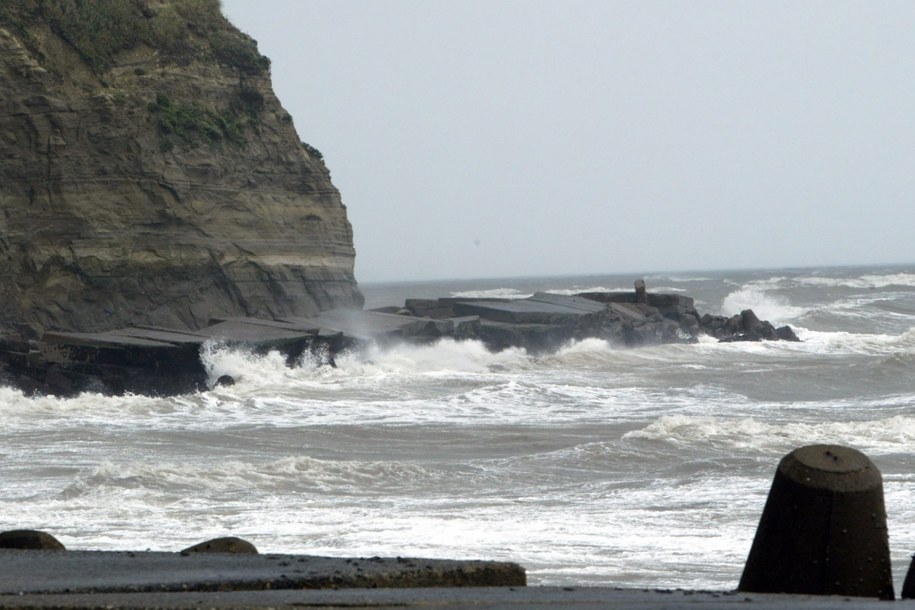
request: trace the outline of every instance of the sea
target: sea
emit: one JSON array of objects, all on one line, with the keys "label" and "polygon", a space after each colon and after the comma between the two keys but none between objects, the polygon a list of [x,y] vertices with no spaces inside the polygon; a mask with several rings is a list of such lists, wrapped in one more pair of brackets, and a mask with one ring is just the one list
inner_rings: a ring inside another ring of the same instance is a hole
[{"label": "sea", "polygon": [[777,325],[791,324],[802,342],[720,343],[707,338],[697,344],[628,348],[593,339],[570,343],[552,354],[532,355],[518,348],[494,353],[475,341],[365,348],[336,358],[336,369],[307,359],[290,368],[278,354],[259,355],[211,344],[201,354],[213,379],[229,373],[238,384],[175,397],[81,395],[74,398],[27,396],[9,386],[0,388],[0,530],[27,528],[49,531],[70,549],[176,551],[209,538],[231,535],[249,540],[262,552],[354,557],[401,556],[514,561],[526,568],[530,585],[652,587],[728,590],[737,586],[779,459],[797,447],[819,443],[847,445],[866,453],[882,473],[896,590],[900,590],[915,549],[915,265],[662,273],[363,284],[367,308],[402,304],[405,298],[458,296],[520,298],[539,292],[624,291],[642,276],[650,291],[693,296],[700,313],[732,315],[748,308]]}]

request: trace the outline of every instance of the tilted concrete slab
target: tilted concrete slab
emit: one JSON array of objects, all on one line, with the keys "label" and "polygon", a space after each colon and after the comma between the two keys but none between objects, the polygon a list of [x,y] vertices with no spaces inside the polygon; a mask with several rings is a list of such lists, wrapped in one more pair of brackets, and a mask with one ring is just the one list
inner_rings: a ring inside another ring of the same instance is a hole
[{"label": "tilted concrete slab", "polygon": [[118,331],[109,331],[102,333],[71,333],[48,331],[42,337],[41,342],[47,344],[95,347],[120,348],[134,347],[151,348],[166,348],[175,347],[175,344],[167,341],[155,340],[148,338],[136,337],[122,334]]},{"label": "tilted concrete slab", "polygon": [[217,324],[225,322],[231,322],[282,330],[300,332],[305,332],[311,334],[317,334],[318,330],[317,326],[309,323],[301,324],[292,323],[288,321],[254,318],[237,317],[230,318],[217,318],[211,320],[211,326]]},{"label": "tilted concrete slab", "polygon": [[513,324],[565,324],[587,315],[595,315],[605,311],[605,305],[579,297],[539,293],[531,298],[505,301],[456,301],[452,306],[455,315],[478,315],[484,319]]},{"label": "tilted concrete slab", "polygon": [[139,327],[131,327],[115,331],[122,336],[164,342],[176,345],[182,345],[199,346],[209,338],[206,336],[189,332],[185,332],[166,329]]},{"label": "tilted concrete slab", "polygon": [[636,304],[630,304],[610,303],[606,305],[609,311],[617,314],[623,318],[631,320],[638,323],[644,323],[649,318],[643,313]]},{"label": "tilted concrete slab", "polygon": [[579,296],[573,295],[566,295],[540,292],[527,299],[536,302],[547,303],[561,306],[573,311],[579,311],[583,313],[602,313],[605,309],[605,304]]},{"label": "tilted concrete slab", "polygon": [[291,325],[287,328],[267,325],[246,318],[225,320],[198,331],[202,335],[209,337],[215,340],[231,343],[240,343],[258,347],[263,346],[278,345],[290,342],[306,340],[315,335],[315,328],[297,328]]}]

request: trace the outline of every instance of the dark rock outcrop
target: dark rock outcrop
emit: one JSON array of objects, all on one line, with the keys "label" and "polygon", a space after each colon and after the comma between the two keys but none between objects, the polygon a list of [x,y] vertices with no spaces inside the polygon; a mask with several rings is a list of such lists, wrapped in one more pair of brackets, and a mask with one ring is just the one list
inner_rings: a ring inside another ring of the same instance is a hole
[{"label": "dark rock outcrop", "polygon": [[258,554],[256,547],[251,543],[243,539],[236,537],[221,537],[202,542],[182,550],[181,554],[185,555],[193,553],[220,553],[243,554]]},{"label": "dark rock outcrop", "polygon": [[775,340],[800,341],[790,326],[775,328],[769,321],[761,321],[752,310],[744,310],[739,315],[735,315],[729,318],[722,316],[712,316],[706,313],[700,320],[700,325],[703,332],[724,342]]},{"label": "dark rock outcrop", "polygon": [[151,325],[182,329],[201,329],[214,317],[248,316],[257,317],[309,316],[334,307],[361,307],[362,300],[353,275],[354,247],[346,211],[318,150],[300,142],[291,119],[272,91],[268,60],[257,52],[256,43],[229,24],[219,11],[219,2],[168,0],[102,0],[91,2],[4,0],[0,7],[0,335],[15,331],[34,338],[44,330],[97,331],[132,325]]},{"label": "dark rock outcrop", "polygon": [[0,532],[0,548],[4,549],[27,550],[62,551],[66,550],[63,544],[58,541],[55,537],[43,531],[29,530],[11,530]]}]

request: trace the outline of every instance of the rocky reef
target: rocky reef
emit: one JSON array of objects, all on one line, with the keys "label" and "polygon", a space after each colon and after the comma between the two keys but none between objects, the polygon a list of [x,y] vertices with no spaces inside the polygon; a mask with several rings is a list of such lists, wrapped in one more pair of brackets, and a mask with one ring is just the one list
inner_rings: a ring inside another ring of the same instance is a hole
[{"label": "rocky reef", "polygon": [[139,324],[193,330],[209,325],[211,318],[309,316],[334,307],[361,307],[362,299],[353,275],[354,247],[346,210],[318,150],[299,140],[292,120],[272,91],[268,60],[259,53],[255,42],[232,26],[221,13],[218,0],[4,0],[0,5],[0,333],[35,338],[48,329],[91,332]]},{"label": "rocky reef", "polygon": [[576,296],[540,293],[525,299],[471,299],[465,298],[407,299],[404,305],[371,310],[343,309],[328,310],[311,317],[221,319],[197,331],[172,330],[140,325],[97,333],[47,332],[37,341],[14,335],[0,336],[0,383],[9,383],[27,392],[72,395],[81,392],[168,394],[192,392],[235,380],[210,378],[200,353],[215,346],[239,347],[256,352],[279,351],[292,366],[304,356],[333,367],[337,353],[371,344],[430,343],[443,339],[480,341],[491,350],[522,348],[534,355],[555,350],[575,340],[598,338],[621,347],[697,342],[703,334],[725,341],[799,340],[790,327],[775,328],[771,323],[760,320],[750,309],[730,317],[701,315],[695,310],[692,298],[680,295],[648,293],[640,279],[634,292],[583,293]]}]

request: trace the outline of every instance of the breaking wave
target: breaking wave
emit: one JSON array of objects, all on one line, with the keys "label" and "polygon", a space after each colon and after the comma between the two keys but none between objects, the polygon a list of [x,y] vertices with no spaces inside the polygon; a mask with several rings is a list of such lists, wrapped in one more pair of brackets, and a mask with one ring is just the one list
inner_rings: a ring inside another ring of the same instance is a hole
[{"label": "breaking wave", "polygon": [[887,274],[863,274],[856,277],[833,277],[811,276],[798,277],[795,281],[800,285],[814,287],[843,287],[859,289],[881,289],[893,287],[915,287],[915,273],[889,273]]},{"label": "breaking wave", "polygon": [[360,495],[399,485],[433,484],[436,477],[429,471],[417,465],[391,461],[364,462],[360,461],[331,461],[302,456],[296,456],[259,464],[234,460],[221,461],[210,466],[182,463],[102,463],[63,490],[62,497],[71,498],[97,493],[100,489],[151,490],[176,494],[213,492],[222,493],[258,489],[261,494],[279,491],[285,493],[344,493]]},{"label": "breaking wave", "polygon": [[801,316],[806,313],[807,309],[791,305],[787,298],[770,294],[764,285],[753,283],[744,286],[737,290],[732,292],[724,298],[721,309],[727,315],[732,315],[747,309],[752,309],[760,319],[769,321],[777,326],[784,324]]},{"label": "breaking wave", "polygon": [[[623,438],[629,440],[639,439],[677,446],[690,447],[694,452],[698,446],[720,451],[734,450],[773,453],[785,452],[795,447],[818,443],[825,443],[855,446],[870,453],[883,454],[909,450],[915,438],[915,417],[901,415],[871,421],[838,421],[824,422],[766,421],[755,418],[732,419],[728,418],[675,415],[661,417],[644,428],[626,433]],[[899,397],[902,403],[911,404],[913,396]]]},{"label": "breaking wave", "polygon": [[494,289],[472,290],[452,292],[450,297],[459,298],[475,298],[514,299],[522,299],[532,297],[533,293],[520,291],[512,288],[498,288]]}]

